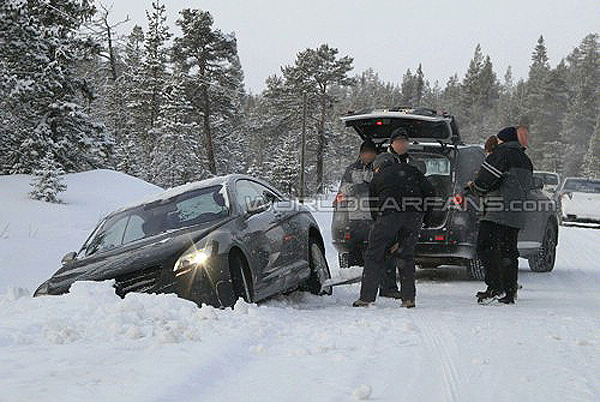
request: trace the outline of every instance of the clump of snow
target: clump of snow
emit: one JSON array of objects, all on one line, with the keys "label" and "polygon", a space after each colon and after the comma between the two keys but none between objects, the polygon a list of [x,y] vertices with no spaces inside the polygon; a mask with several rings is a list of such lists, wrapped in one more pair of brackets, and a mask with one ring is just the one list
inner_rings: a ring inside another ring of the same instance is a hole
[{"label": "clump of snow", "polygon": [[15,299],[9,296],[0,300],[0,307],[5,311],[0,315],[28,317],[28,326],[14,328],[6,327],[0,328],[0,337],[5,343],[22,344],[63,344],[76,342],[86,344],[135,340],[145,340],[152,343],[176,343],[200,341],[204,320],[216,319],[212,309],[200,309],[193,303],[179,298],[175,295],[130,294],[123,300],[115,294],[112,281],[104,282],[76,282],[71,288],[70,293],[62,296],[47,296],[35,298],[23,298]]},{"label": "clump of snow", "polygon": [[353,391],[353,397],[358,400],[366,400],[370,398],[372,391],[372,387],[366,384],[361,384],[360,386]]}]

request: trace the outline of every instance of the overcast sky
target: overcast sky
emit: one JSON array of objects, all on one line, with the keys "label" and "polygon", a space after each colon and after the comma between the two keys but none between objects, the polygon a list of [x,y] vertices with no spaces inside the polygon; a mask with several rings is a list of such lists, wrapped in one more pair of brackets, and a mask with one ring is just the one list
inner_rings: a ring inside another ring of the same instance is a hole
[{"label": "overcast sky", "polygon": [[[414,71],[421,62],[426,76],[432,84],[438,79],[442,87],[455,72],[462,79],[477,43],[481,44],[483,52],[491,56],[497,76],[502,79],[508,65],[512,66],[514,78],[526,77],[532,51],[540,34],[545,38],[551,65],[554,66],[578,44],[585,35],[600,31],[600,0],[470,1],[410,1],[376,0],[372,1],[312,0],[291,1],[275,0],[165,0],[171,32],[177,32],[175,24],[180,9],[197,8],[209,11],[215,19],[215,26],[225,32],[235,32],[238,42],[238,49],[245,76],[246,89],[256,94],[263,90],[266,76],[280,73],[280,66],[293,63],[297,53],[307,47],[314,48],[323,43],[339,49],[341,55],[351,55],[354,59],[354,74],[371,67],[385,80],[399,83],[407,67]],[[114,0],[113,20],[130,15],[131,21],[126,27],[127,32],[135,23],[147,28],[144,9],[150,8],[151,0]],[[110,5],[112,0],[99,0]]]}]

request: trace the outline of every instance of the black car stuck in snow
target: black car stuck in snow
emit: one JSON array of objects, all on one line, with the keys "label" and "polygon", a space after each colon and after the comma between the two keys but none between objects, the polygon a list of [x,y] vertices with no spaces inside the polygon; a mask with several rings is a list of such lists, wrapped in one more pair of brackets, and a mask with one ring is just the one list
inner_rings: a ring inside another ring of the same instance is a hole
[{"label": "black car stuck in snow", "polygon": [[[363,140],[370,140],[378,146],[380,152],[386,150],[391,132],[402,126],[410,136],[409,162],[421,169],[427,178],[434,186],[441,204],[428,217],[421,231],[415,254],[416,263],[422,268],[433,268],[444,265],[461,265],[466,267],[470,276],[475,279],[484,279],[483,267],[476,253],[478,222],[482,209],[473,207],[485,205],[485,201],[463,191],[467,182],[474,179],[485,157],[483,147],[479,145],[466,145],[462,143],[454,117],[423,108],[415,109],[367,110],[345,115],[342,119],[347,127],[353,128]],[[549,271],[553,269],[558,238],[558,217],[555,202],[542,192],[543,183],[535,179],[529,194],[529,204],[539,206],[527,212],[526,227],[519,232],[518,248],[521,256],[528,259],[532,271]],[[341,193],[337,194],[331,230],[334,245],[339,253],[340,267],[363,264],[348,256],[359,254],[352,249],[365,247],[369,225],[362,220],[352,220],[352,212],[358,204],[348,202],[354,195]]]},{"label": "black car stuck in snow", "polygon": [[331,294],[331,288],[322,286],[330,277],[323,240],[317,223],[308,209],[300,204],[286,199],[276,190],[262,181],[244,175],[229,175],[192,183],[168,190],[142,203],[113,212],[99,223],[79,251],[64,255],[62,267],[35,291],[34,296],[65,294],[75,281],[94,281],[113,280],[116,293],[122,297],[131,292],[160,293],[174,293],[199,305],[205,304],[220,307],[233,306],[240,296],[248,302],[256,302],[277,294],[298,289],[318,294]]}]

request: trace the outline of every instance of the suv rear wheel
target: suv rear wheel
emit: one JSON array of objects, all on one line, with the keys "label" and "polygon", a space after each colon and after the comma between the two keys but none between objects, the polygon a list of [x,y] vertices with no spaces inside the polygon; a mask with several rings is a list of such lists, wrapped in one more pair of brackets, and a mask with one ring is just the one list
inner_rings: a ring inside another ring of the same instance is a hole
[{"label": "suv rear wheel", "polygon": [[554,267],[555,263],[557,240],[557,231],[554,225],[549,221],[546,226],[544,233],[544,237],[542,240],[542,244],[538,252],[533,256],[528,259],[529,265],[532,272],[550,272]]},{"label": "suv rear wheel", "polygon": [[467,272],[470,278],[476,280],[483,281],[485,278],[485,269],[481,260],[477,257],[474,258],[467,261]]}]

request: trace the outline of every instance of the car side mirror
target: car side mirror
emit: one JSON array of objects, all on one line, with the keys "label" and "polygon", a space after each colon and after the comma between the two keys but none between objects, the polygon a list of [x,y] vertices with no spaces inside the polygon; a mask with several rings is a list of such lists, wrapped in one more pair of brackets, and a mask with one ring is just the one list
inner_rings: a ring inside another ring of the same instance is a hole
[{"label": "car side mirror", "polygon": [[538,177],[533,177],[532,181],[533,189],[538,190],[542,190],[544,186],[544,183],[542,179]]},{"label": "car side mirror", "polygon": [[63,257],[61,261],[62,265],[66,265],[70,263],[74,260],[76,259],[77,253],[75,252],[70,252],[63,256]]}]

